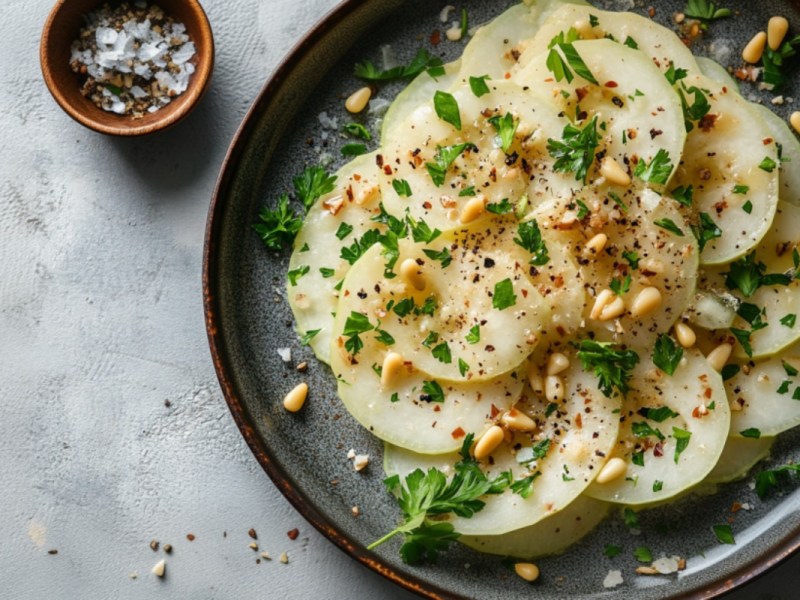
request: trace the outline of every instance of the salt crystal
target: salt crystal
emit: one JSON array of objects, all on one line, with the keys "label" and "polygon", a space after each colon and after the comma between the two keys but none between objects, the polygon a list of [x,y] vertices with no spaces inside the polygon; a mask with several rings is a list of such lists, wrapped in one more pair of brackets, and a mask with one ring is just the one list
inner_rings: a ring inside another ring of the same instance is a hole
[{"label": "salt crystal", "polygon": [[347,458],[352,460],[353,459],[356,457],[356,453],[354,449],[351,448],[348,452],[347,454]]},{"label": "salt crystal", "polygon": [[141,45],[137,54],[138,60],[145,62],[150,61],[159,56],[163,51],[159,49],[157,45],[148,43],[146,43]]},{"label": "salt crystal", "polygon": [[390,101],[383,98],[372,98],[369,104],[367,111],[370,115],[383,115],[388,109],[391,104]]},{"label": "salt crystal", "polygon": [[360,472],[361,471],[368,466],[369,462],[369,455],[356,455],[354,459],[353,465],[355,470]]},{"label": "salt crystal", "polygon": [[195,53],[195,47],[193,42],[188,42],[183,45],[177,50],[172,53],[172,62],[179,65],[185,63],[193,57]]},{"label": "salt crystal", "polygon": [[137,85],[135,85],[130,88],[131,93],[136,99],[140,99],[145,97],[148,95],[146,91]]},{"label": "salt crystal", "polygon": [[111,107],[111,111],[117,114],[125,114],[126,108],[126,104],[123,102],[117,100],[117,101],[112,102]]},{"label": "salt crystal", "polygon": [[680,561],[680,557],[676,556],[667,557],[663,556],[652,563],[652,567],[662,574],[669,574],[677,572]]},{"label": "salt crystal", "polygon": [[326,129],[338,130],[338,123],[337,119],[331,117],[324,111],[318,114],[318,119],[322,127]]},{"label": "salt crystal", "polygon": [[606,576],[603,582],[604,588],[613,588],[621,585],[624,581],[620,570],[610,570]]},{"label": "salt crystal", "polygon": [[449,17],[451,11],[455,10],[455,6],[451,5],[447,5],[441,10],[439,15],[439,19],[441,23],[445,23],[448,21]]},{"label": "salt crystal", "polygon": [[118,37],[118,33],[115,29],[106,27],[102,27],[97,29],[95,37],[98,44],[107,45],[113,45],[116,41]]},{"label": "salt crystal", "polygon": [[287,363],[291,361],[291,348],[287,347],[280,347],[282,348],[277,348],[277,352],[283,361]]}]

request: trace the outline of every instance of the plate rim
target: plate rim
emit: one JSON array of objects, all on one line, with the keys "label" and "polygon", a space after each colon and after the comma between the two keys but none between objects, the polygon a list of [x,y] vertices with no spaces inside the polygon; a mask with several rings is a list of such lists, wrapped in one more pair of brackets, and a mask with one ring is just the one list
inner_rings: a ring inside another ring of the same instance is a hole
[{"label": "plate rim", "polygon": [[[290,477],[272,458],[266,443],[254,427],[248,410],[238,394],[232,373],[233,369],[220,320],[223,309],[219,301],[219,282],[214,276],[219,272],[220,254],[219,239],[226,197],[233,186],[239,161],[251,139],[255,125],[269,108],[270,97],[278,95],[288,76],[317,46],[325,37],[347,21],[359,8],[376,0],[342,0],[327,12],[294,44],[273,69],[244,116],[227,149],[212,194],[205,226],[202,268],[202,285],[204,320],[212,361],[223,396],[238,429],[257,461],[276,487],[305,520],[342,551],[372,571],[407,590],[431,599],[469,600],[467,597],[442,589],[409,573],[401,572],[343,532],[301,491],[294,486]],[[716,598],[764,575],[800,549],[800,527],[796,527],[759,556],[746,562],[727,577],[721,576],[701,587],[669,597],[677,600],[696,598]]]}]

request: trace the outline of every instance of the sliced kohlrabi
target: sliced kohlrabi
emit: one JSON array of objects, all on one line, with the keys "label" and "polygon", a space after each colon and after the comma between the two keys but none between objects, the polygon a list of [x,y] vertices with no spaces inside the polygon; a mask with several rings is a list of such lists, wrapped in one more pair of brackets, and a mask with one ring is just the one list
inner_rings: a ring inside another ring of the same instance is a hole
[{"label": "sliced kohlrabi", "polygon": [[770,437],[764,437],[756,439],[732,436],[727,439],[721,455],[715,467],[704,480],[709,483],[724,483],[741,479],[747,475],[754,465],[768,457],[775,438]]}]

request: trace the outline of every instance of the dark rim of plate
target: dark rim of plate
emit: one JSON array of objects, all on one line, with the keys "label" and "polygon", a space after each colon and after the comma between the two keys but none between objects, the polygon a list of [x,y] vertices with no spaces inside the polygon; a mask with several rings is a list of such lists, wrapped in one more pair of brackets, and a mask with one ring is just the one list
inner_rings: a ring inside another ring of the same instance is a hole
[{"label": "dark rim of plate", "polygon": [[[202,278],[204,310],[207,333],[212,359],[223,394],[236,424],[258,462],[280,491],[300,514],[321,533],[351,557],[391,581],[424,597],[461,599],[466,598],[435,586],[408,573],[400,572],[342,532],[293,484],[279,464],[274,461],[266,445],[254,426],[245,404],[240,397],[232,374],[233,370],[225,338],[220,326],[223,308],[219,302],[218,280],[220,253],[219,241],[226,202],[236,178],[236,167],[251,140],[255,125],[270,107],[270,101],[286,84],[288,76],[301,61],[313,53],[320,42],[370,0],[344,0],[341,4],[330,11],[294,46],[278,65],[260,91],[234,136],[224,159],[211,201],[205,230]],[[678,599],[718,597],[766,573],[800,549],[800,528],[789,533],[767,553],[743,565],[727,577],[718,579],[702,588],[672,597]]]}]

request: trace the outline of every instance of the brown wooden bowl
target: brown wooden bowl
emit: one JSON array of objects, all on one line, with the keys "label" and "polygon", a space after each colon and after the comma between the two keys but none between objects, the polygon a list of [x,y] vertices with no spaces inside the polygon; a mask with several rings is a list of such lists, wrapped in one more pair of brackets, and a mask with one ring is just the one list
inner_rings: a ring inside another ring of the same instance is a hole
[{"label": "brown wooden bowl", "polygon": [[214,63],[214,44],[212,31],[206,14],[198,0],[158,0],[154,2],[169,15],[186,26],[187,33],[195,44],[196,54],[191,60],[196,69],[189,82],[187,90],[159,110],[139,118],[134,118],[105,111],[81,94],[79,76],[71,70],[69,63],[72,42],[77,38],[84,23],[83,16],[103,5],[105,0],[58,0],[48,17],[43,30],[40,48],[40,62],[46,84],[57,103],[74,119],[86,127],[105,134],[121,136],[139,136],[167,128],[184,118],[196,105],[208,87]]}]

